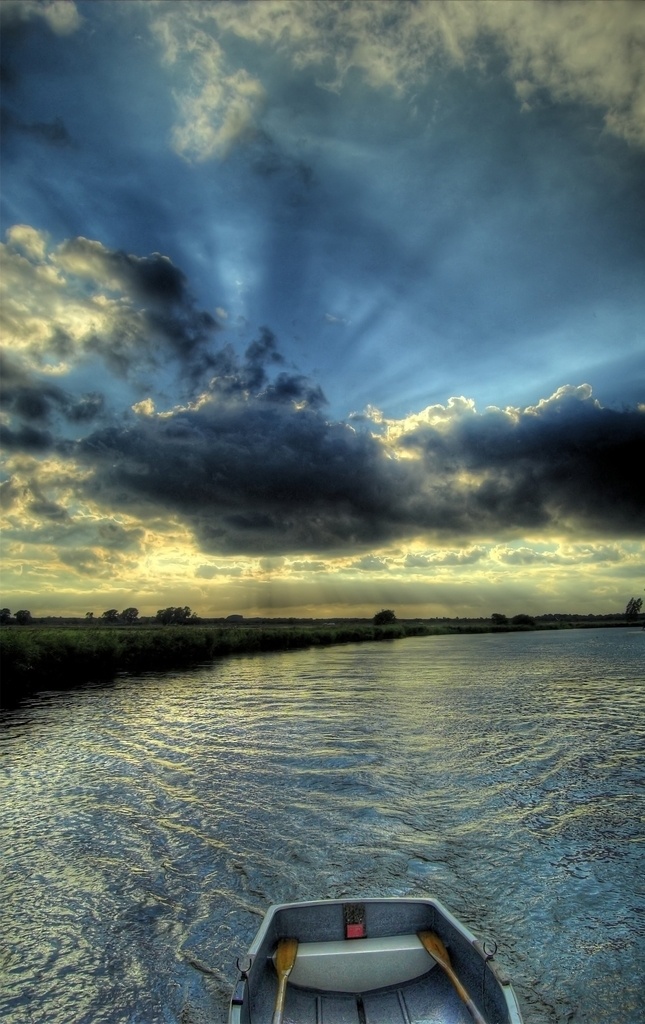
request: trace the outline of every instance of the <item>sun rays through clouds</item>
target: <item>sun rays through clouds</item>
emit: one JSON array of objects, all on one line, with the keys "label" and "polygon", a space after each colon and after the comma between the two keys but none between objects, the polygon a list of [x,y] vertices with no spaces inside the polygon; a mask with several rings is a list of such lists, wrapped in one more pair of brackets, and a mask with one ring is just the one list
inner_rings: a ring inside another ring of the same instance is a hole
[{"label": "sun rays through clouds", "polygon": [[207,614],[371,615],[377,607],[395,607],[400,615],[489,614],[492,608],[604,612],[620,608],[642,580],[645,501],[638,471],[645,440],[644,314],[645,24],[642,5],[434,2],[111,3],[37,2],[3,3],[3,173],[1,271],[2,388],[0,418],[4,603],[81,615],[88,606],[137,604],[145,613],[180,602]]}]

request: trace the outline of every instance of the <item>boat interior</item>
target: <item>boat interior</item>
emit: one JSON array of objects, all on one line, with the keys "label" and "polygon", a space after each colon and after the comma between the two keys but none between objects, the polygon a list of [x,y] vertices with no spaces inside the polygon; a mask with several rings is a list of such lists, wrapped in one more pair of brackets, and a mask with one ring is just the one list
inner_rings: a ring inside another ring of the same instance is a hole
[{"label": "boat interior", "polygon": [[417,933],[428,931],[438,936],[447,950],[452,968],[487,1024],[521,1024],[509,980],[497,968],[478,941],[436,902],[431,900],[328,901],[324,903],[287,905],[272,909],[249,952],[249,963],[242,973],[232,1000],[233,1024],[271,1024],[279,981],[275,953],[281,939],[297,938],[297,957],[289,974],[284,1009],[283,1024],[473,1024],[473,1016],[446,973],[422,945]]}]

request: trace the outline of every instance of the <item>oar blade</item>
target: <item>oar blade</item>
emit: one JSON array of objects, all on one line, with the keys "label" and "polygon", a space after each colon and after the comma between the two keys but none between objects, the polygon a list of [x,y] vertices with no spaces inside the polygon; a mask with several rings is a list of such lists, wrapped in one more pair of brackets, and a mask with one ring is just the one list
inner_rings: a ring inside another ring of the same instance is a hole
[{"label": "oar blade", "polygon": [[285,975],[289,975],[295,963],[298,947],[298,940],[294,938],[286,938],[280,940],[277,947],[274,960],[276,970],[279,976]]},{"label": "oar blade", "polygon": [[450,960],[448,952],[442,941],[437,934],[430,931],[421,931],[417,933],[422,944],[428,953],[445,969],[446,967],[450,968]]}]

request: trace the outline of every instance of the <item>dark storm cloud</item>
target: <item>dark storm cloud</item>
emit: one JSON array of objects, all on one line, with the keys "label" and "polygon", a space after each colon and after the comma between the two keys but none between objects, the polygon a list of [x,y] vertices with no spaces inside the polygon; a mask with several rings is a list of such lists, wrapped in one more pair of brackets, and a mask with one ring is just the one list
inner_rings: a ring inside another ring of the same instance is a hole
[{"label": "dark storm cloud", "polygon": [[279,402],[286,402],[303,403],[311,409],[321,409],[327,404],[327,400],[320,386],[312,383],[309,379],[302,375],[289,374],[285,372],[279,374],[267,389],[267,397]]},{"label": "dark storm cloud", "polygon": [[65,508],[59,504],[48,499],[35,484],[31,486],[33,497],[27,506],[30,513],[38,518],[56,522],[59,521],[64,521],[68,519],[68,514]]},{"label": "dark storm cloud", "polygon": [[208,367],[211,373],[209,390],[223,399],[246,399],[253,394],[255,401],[281,404],[290,403],[300,404],[311,409],[322,409],[328,402],[321,388],[305,376],[294,372],[281,371],[272,379],[270,373],[273,368],[284,364],[285,360],[278,349],[276,337],[266,326],[259,330],[259,337],[248,345],[241,361],[231,344],[209,354]]},{"label": "dark storm cloud", "polygon": [[32,427],[42,427],[51,423],[56,414],[60,414],[68,421],[74,423],[88,423],[98,418],[104,411],[105,403],[103,396],[98,392],[87,393],[77,397],[60,387],[17,365],[4,353],[0,351],[0,407],[8,416]]},{"label": "dark storm cloud", "polygon": [[[33,246],[45,247],[45,236],[26,225],[17,225],[7,233],[11,240],[5,253],[8,274],[12,274],[13,290],[7,294],[5,318],[20,347],[29,339],[34,318],[47,310],[49,335],[45,344],[36,330],[29,348],[32,353],[48,352],[68,362],[78,363],[82,354],[99,355],[114,376],[124,379],[151,369],[164,371],[170,359],[177,362],[179,380],[189,388],[216,370],[211,340],[221,327],[209,311],[199,308],[187,284],[185,274],[167,257],[156,252],[144,258],[109,248],[98,241],[77,236],[62,243],[47,255],[47,261],[65,281],[64,302],[60,286],[52,288],[51,281],[33,256]],[[74,419],[90,413],[88,401],[74,413]],[[69,335],[69,319],[75,321],[75,336]],[[55,389],[51,387],[48,398],[55,400]],[[26,250],[31,259],[23,258]]]},{"label": "dark storm cloud", "polygon": [[246,386],[253,390],[257,390],[266,382],[265,363],[283,363],[284,359],[278,351],[275,335],[268,328],[262,327],[260,333],[260,338],[250,344],[245,353]]},{"label": "dark storm cloud", "polygon": [[[168,354],[182,365],[182,372],[186,380],[194,385],[214,369],[213,355],[210,350],[210,343],[213,335],[219,328],[217,321],[206,311],[196,309],[190,300],[174,313],[159,313],[153,310],[145,310],[143,316],[144,330],[148,335],[165,340]],[[130,364],[136,369],[137,359],[136,352],[132,350]]]},{"label": "dark storm cloud", "polygon": [[95,576],[102,575],[101,571],[101,559],[98,553],[91,549],[73,549],[69,551],[63,551],[59,553],[59,559],[61,563],[71,568],[81,575]]},{"label": "dark storm cloud", "polygon": [[252,403],[210,404],[195,412],[179,414],[170,420],[147,420],[130,431],[99,432],[82,444],[81,457],[96,464],[96,481],[104,502],[112,491],[121,503],[139,504],[144,498],[154,506],[171,508],[185,516],[207,551],[266,553],[270,551],[322,549],[386,539],[382,524],[387,521],[386,494],[378,495],[380,448],[368,435],[357,435],[343,425],[329,426],[318,412],[304,409],[297,411],[271,399]]},{"label": "dark storm cloud", "polygon": [[472,527],[477,521],[521,529],[572,525],[622,533],[642,533],[645,529],[645,486],[637,469],[645,444],[645,414],[641,411],[604,409],[592,400],[587,390],[564,388],[549,400],[514,417],[502,411],[490,410],[482,416],[460,418],[449,433],[423,426],[405,438],[405,446],[421,452],[428,477],[449,478],[462,471],[481,481],[469,489],[469,505],[456,514],[456,523],[465,515]]},{"label": "dark storm cloud", "polygon": [[588,389],[563,389],[551,399],[525,411],[459,412],[436,427],[427,423],[403,433],[397,441],[323,418],[315,389],[303,378],[282,374],[282,386],[266,386],[254,395],[240,387],[222,393],[216,382],[196,408],[178,410],[172,415],[141,418],[133,427],[94,432],[74,452],[94,469],[93,496],[127,509],[179,513],[192,528],[205,551],[230,553],[281,553],[367,547],[421,535],[508,537],[528,529],[536,533],[600,531],[634,535],[645,532],[645,490],[635,470],[645,444],[645,416],[642,412],[601,409],[591,398]]},{"label": "dark storm cloud", "polygon": [[7,395],[8,400],[6,404],[10,410],[23,420],[46,422],[50,420],[52,399],[57,403],[61,403],[62,395],[58,389],[51,387],[37,388],[33,386],[24,386],[10,390]]},{"label": "dark storm cloud", "polygon": [[7,512],[16,506],[22,494],[22,487],[16,483],[14,479],[10,478],[0,483],[0,509]]},{"label": "dark storm cloud", "polygon": [[44,452],[52,448],[55,440],[49,432],[26,426],[20,427],[14,430],[3,424],[0,427],[0,445],[11,451],[38,453]]},{"label": "dark storm cloud", "polygon": [[65,414],[68,420],[75,423],[84,423],[92,421],[101,415],[105,407],[105,401],[103,395],[98,392],[91,392],[81,396],[77,401],[73,401],[67,404]]},{"label": "dark storm cloud", "polygon": [[145,257],[140,257],[118,250],[111,250],[100,243],[83,237],[78,237],[64,242],[59,248],[58,252],[63,261],[74,267],[85,265],[88,269],[98,273],[101,278],[119,287],[143,304],[152,304],[154,308],[166,311],[178,306],[191,306],[192,300],[186,288],[186,278],[183,272],[173,265],[169,258],[158,253]]},{"label": "dark storm cloud", "polygon": [[106,253],[106,267],[112,270],[122,281],[126,290],[143,303],[151,302],[163,309],[167,309],[177,305],[187,305],[190,301],[186,291],[186,278],[182,271],[175,267],[168,258],[156,253],[149,257],[139,257],[119,251]]},{"label": "dark storm cloud", "polygon": [[50,384],[36,388],[31,374],[15,363],[4,351],[0,350],[0,404],[2,408],[12,410],[22,417],[31,420],[47,421],[50,415],[51,401],[61,401],[62,390]]},{"label": "dark storm cloud", "polygon": [[60,412],[68,421],[76,423],[90,422],[96,419],[103,411],[105,403],[102,395],[97,392],[88,393],[76,399],[61,389],[49,384],[39,383],[31,383],[3,391],[0,401],[1,405],[21,420],[36,423],[50,423],[53,413]]},{"label": "dark storm cloud", "polygon": [[[348,425],[327,423],[319,411],[326,401],[320,388],[306,377],[282,371],[272,380],[270,368],[281,362],[272,333],[265,329],[239,362],[230,349],[220,353],[218,369],[225,373],[212,379],[209,391],[194,407],[158,417],[141,417],[132,428],[97,431],[72,450],[84,461],[95,465],[94,494],[104,502],[116,501],[123,507],[173,508],[188,520],[205,550],[255,552],[286,550],[329,549],[353,542],[366,544],[387,538],[385,525],[396,510],[388,509],[390,481],[381,480],[382,455],[379,443],[366,432],[358,434]],[[389,474],[395,479],[397,471],[394,463]]]}]

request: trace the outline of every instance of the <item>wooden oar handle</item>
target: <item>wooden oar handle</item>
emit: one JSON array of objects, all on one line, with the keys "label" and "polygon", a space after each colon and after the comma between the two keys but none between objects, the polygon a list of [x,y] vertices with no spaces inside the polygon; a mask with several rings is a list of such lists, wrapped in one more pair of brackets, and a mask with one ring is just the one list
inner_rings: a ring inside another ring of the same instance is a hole
[{"label": "wooden oar handle", "polygon": [[286,995],[287,981],[295,962],[298,948],[298,941],[293,938],[286,938],[279,941],[275,956],[275,965],[278,976],[278,984],[272,1024],[282,1024]]},{"label": "wooden oar handle", "polygon": [[272,1020],[272,1024],[282,1024],[286,996],[287,976],[285,974],[280,978],[279,983],[274,1012]]},{"label": "wooden oar handle", "polygon": [[476,1024],[489,1024],[482,1015],[473,1001],[465,988],[452,968],[445,964],[442,964],[445,972],[450,979],[458,994],[467,1007]]},{"label": "wooden oar handle", "polygon": [[430,955],[443,970],[452,983],[457,993],[467,1007],[476,1024],[489,1024],[476,1006],[453,969],[447,949],[438,935],[429,931],[421,931],[417,933],[423,946]]}]

